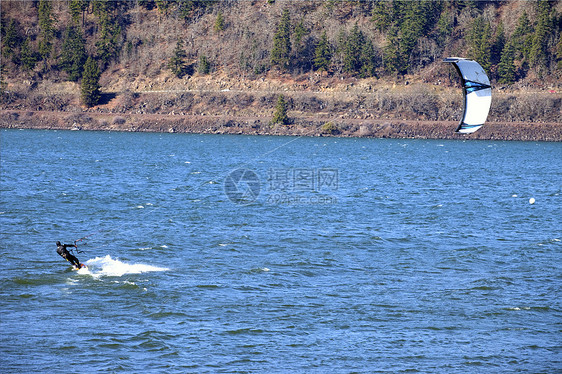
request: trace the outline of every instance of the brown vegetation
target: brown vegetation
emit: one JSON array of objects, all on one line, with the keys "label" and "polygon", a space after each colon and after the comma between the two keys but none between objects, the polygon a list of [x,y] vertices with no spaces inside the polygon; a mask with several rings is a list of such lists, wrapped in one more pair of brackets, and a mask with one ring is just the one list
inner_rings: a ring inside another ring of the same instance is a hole
[{"label": "brown vegetation", "polygon": [[[57,20],[52,58],[37,63],[34,69],[26,71],[9,60],[1,77],[7,85],[0,110],[5,114],[1,127],[14,127],[5,120],[19,114],[16,123],[29,127],[31,118],[48,123],[69,121],[61,127],[101,128],[133,130],[156,129],[160,126],[146,123],[152,118],[161,118],[165,131],[174,128],[235,132],[265,132],[280,94],[287,100],[288,116],[296,127],[327,135],[382,136],[393,134],[420,136],[421,127],[431,138],[441,133],[415,125],[419,120],[426,124],[447,121],[446,129],[462,115],[462,98],[456,74],[449,66],[438,62],[446,55],[462,55],[468,50],[472,21],[477,18],[490,23],[493,36],[497,39],[501,22],[507,36],[512,36],[522,13],[527,12],[531,23],[539,25],[539,10],[533,2],[483,3],[464,6],[445,2],[442,10],[454,14],[454,25],[443,46],[435,36],[420,38],[412,52],[407,73],[391,73],[383,62],[383,53],[388,42],[388,33],[380,29],[373,20],[374,3],[354,1],[261,1],[245,2],[213,2],[211,6],[180,14],[176,8],[161,9],[153,2],[124,3],[111,13],[119,22],[118,55],[109,59],[101,76],[102,97],[97,107],[85,108],[80,101],[80,82],[68,82],[68,74],[58,67],[65,28],[72,23],[67,1],[53,1],[53,12]],[[545,69],[529,67],[524,60],[517,60],[517,81],[511,85],[500,85],[494,82],[493,105],[488,119],[492,123],[559,123],[562,116],[561,71],[552,57]],[[334,51],[329,71],[315,71],[310,61],[306,62],[295,54],[288,70],[271,66],[270,56],[275,30],[285,9],[289,10],[293,26],[301,22],[307,33],[302,46],[302,55],[310,56],[323,31],[334,48],[338,46],[338,39],[351,33],[356,25],[374,45],[375,76],[364,78],[356,73],[346,72],[342,52]],[[30,42],[35,49],[39,36],[37,6],[34,2],[2,1],[2,19],[16,19],[22,34],[31,35]],[[85,13],[82,28],[88,54],[95,55],[100,38],[101,18],[89,7]],[[167,66],[179,39],[184,42],[187,74],[177,77]],[[206,56],[210,64],[210,75],[196,72],[200,56]],[[561,19],[562,4],[551,1],[553,19]],[[215,28],[218,13],[224,17],[222,28]],[[36,111],[61,112],[41,118]],[[277,132],[289,132],[296,130],[278,126]],[[495,79],[496,65],[492,65],[491,75]],[[534,125],[534,134],[542,127]],[[401,126],[413,126],[411,132]],[[488,136],[484,127],[479,133]],[[327,122],[334,125],[322,129]]]}]

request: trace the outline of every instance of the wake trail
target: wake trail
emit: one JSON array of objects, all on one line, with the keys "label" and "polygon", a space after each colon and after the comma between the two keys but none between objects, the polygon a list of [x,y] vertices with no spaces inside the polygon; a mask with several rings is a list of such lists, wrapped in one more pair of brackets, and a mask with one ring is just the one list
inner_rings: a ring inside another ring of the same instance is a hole
[{"label": "wake trail", "polygon": [[104,257],[96,257],[85,262],[87,267],[79,269],[77,273],[81,275],[90,275],[95,278],[98,278],[103,276],[118,277],[128,274],[139,274],[149,272],[161,272],[170,270],[169,268],[159,267],[146,264],[132,264],[121,261],[117,259],[113,259],[109,254]]}]

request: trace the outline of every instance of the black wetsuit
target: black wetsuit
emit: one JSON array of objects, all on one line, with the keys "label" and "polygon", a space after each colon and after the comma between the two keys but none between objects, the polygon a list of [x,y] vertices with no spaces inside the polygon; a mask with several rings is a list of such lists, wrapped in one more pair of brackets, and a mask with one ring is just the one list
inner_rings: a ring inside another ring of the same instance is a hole
[{"label": "black wetsuit", "polygon": [[76,256],[73,255],[65,248],[70,247],[77,247],[73,244],[62,244],[59,242],[57,242],[57,253],[72,264],[79,269],[81,266],[79,261]]}]

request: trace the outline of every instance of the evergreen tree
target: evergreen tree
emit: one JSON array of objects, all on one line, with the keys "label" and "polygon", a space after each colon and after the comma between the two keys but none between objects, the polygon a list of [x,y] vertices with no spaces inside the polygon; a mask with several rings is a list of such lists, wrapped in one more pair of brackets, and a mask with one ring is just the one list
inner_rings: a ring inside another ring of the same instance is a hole
[{"label": "evergreen tree", "polygon": [[548,53],[547,51],[549,34],[551,33],[550,4],[545,1],[539,1],[536,5],[538,9],[537,12],[537,24],[533,35],[532,36],[529,57],[529,61],[531,65],[541,72],[545,72],[548,59]]},{"label": "evergreen tree", "polygon": [[401,60],[398,49],[398,45],[399,43],[397,34],[389,33],[388,40],[386,45],[383,49],[383,63],[385,71],[390,74],[395,73],[402,71],[402,65]]},{"label": "evergreen tree", "polygon": [[490,57],[491,51],[491,29],[489,23],[485,21],[481,16],[475,19],[472,25],[469,36],[470,48],[470,55],[475,60],[484,68],[484,70],[489,72],[491,65],[491,61]]},{"label": "evergreen tree", "polygon": [[215,32],[220,33],[218,32],[224,31],[225,25],[225,23],[224,18],[222,12],[219,11],[216,18],[215,22],[214,27]]},{"label": "evergreen tree", "polygon": [[17,24],[14,19],[10,19],[5,30],[5,34],[2,39],[2,52],[5,58],[14,57],[15,55],[15,49],[18,47],[20,39]]},{"label": "evergreen tree", "polygon": [[85,46],[85,42],[82,36],[82,33],[79,26],[71,26],[66,30],[62,47],[61,59],[60,63],[63,70],[68,73],[70,81],[78,81],[81,77],[84,66],[87,56]]},{"label": "evergreen tree", "polygon": [[288,68],[290,63],[291,47],[291,32],[290,17],[288,9],[284,9],[281,19],[274,37],[274,43],[270,56],[270,61],[272,65],[276,65],[284,69]]},{"label": "evergreen tree", "polygon": [[517,26],[511,37],[513,43],[515,48],[516,54],[516,58],[520,59],[529,60],[530,51],[533,37],[533,28],[531,23],[526,12],[523,13],[518,20]]},{"label": "evergreen tree", "polygon": [[97,61],[91,57],[88,57],[84,67],[83,77],[81,83],[81,95],[82,101],[87,107],[91,107],[97,105],[101,97],[99,81],[100,75],[99,67]]},{"label": "evergreen tree", "polygon": [[390,26],[393,22],[393,3],[386,1],[378,1],[373,4],[373,7],[371,21],[375,23],[375,28],[382,32],[387,31]]},{"label": "evergreen tree", "polygon": [[186,72],[187,65],[185,60],[187,55],[184,49],[182,40],[180,39],[176,42],[176,46],[174,50],[173,55],[169,60],[168,67],[176,77],[181,78]]},{"label": "evergreen tree", "polygon": [[506,40],[504,28],[501,20],[497,28],[495,37],[491,46],[491,63],[496,65],[500,61],[502,53],[506,44]]},{"label": "evergreen tree", "polygon": [[357,22],[352,29],[344,48],[344,71],[351,74],[359,72],[361,68],[361,53],[365,39],[364,34],[360,31]]},{"label": "evergreen tree", "polygon": [[210,63],[208,59],[205,55],[201,55],[199,58],[198,65],[198,72],[201,74],[205,74],[203,75],[209,74],[210,70]]},{"label": "evergreen tree", "polygon": [[38,10],[39,38],[38,48],[39,53],[43,60],[47,60],[50,56],[52,52],[53,46],[53,41],[55,33],[55,27],[54,29],[55,20],[52,13],[52,1],[48,0],[41,0],[39,3]]},{"label": "evergreen tree", "polygon": [[294,37],[293,48],[297,54],[304,48],[304,39],[308,32],[304,24],[303,20],[301,20],[297,25],[295,28],[294,33]]},{"label": "evergreen tree", "polygon": [[78,24],[80,20],[80,16],[82,16],[82,27],[84,24],[84,14],[88,6],[88,4],[87,0],[71,0],[69,6],[69,8],[72,20],[75,25],[77,25]]},{"label": "evergreen tree", "polygon": [[376,65],[375,58],[375,53],[372,42],[369,40],[365,40],[361,51],[361,55],[360,59],[361,61],[360,76],[364,78],[371,77],[375,76]]},{"label": "evergreen tree", "polygon": [[93,11],[99,20],[99,26],[98,39],[96,43],[96,57],[100,64],[102,71],[106,68],[110,61],[118,56],[120,51],[119,41],[121,33],[121,29],[116,18],[113,13],[119,3],[106,0],[95,0],[92,4]]},{"label": "evergreen tree", "polygon": [[446,45],[451,36],[453,28],[453,17],[449,11],[445,10],[441,14],[437,24],[437,38],[436,40],[440,47]]},{"label": "evergreen tree", "polygon": [[20,48],[20,59],[21,65],[25,71],[33,70],[39,58],[37,53],[33,50],[30,41],[29,37],[25,39]]},{"label": "evergreen tree", "polygon": [[330,65],[331,55],[331,50],[327,35],[325,30],[322,34],[319,42],[315,49],[315,53],[314,64],[315,69],[319,71],[328,71]]},{"label": "evergreen tree", "polygon": [[278,124],[285,125],[289,123],[289,119],[287,115],[287,107],[288,105],[283,95],[280,95],[277,102],[271,124]]},{"label": "evergreen tree", "polygon": [[499,82],[505,84],[511,84],[515,82],[515,70],[516,68],[514,64],[515,53],[515,49],[512,42],[508,42],[505,46],[501,54],[500,62],[497,69],[499,78]]}]

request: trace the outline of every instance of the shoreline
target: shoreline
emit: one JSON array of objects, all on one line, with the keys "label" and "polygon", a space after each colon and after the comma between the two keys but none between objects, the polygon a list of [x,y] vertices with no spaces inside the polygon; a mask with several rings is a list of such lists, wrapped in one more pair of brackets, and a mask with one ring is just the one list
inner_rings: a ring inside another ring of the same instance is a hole
[{"label": "shoreline", "polygon": [[45,111],[17,110],[0,110],[0,128],[101,131],[154,132],[212,134],[304,136],[313,136],[415,139],[437,139],[529,141],[541,141],[558,142],[562,141],[562,123],[552,123],[487,122],[478,132],[466,135],[455,133],[458,121],[428,121],[373,119],[357,119],[303,116],[293,117],[290,125],[269,125],[270,117],[247,117],[227,115],[199,115],[153,114]]}]

